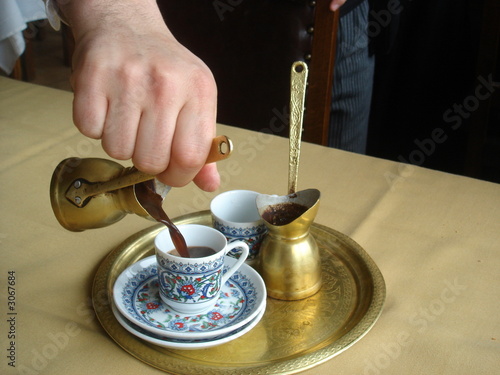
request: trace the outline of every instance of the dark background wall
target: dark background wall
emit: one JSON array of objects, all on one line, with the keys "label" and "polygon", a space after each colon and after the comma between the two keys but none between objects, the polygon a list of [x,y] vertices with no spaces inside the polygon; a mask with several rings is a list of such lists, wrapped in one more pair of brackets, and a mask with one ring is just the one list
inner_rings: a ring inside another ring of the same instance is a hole
[{"label": "dark background wall", "polygon": [[[497,58],[499,51],[498,47],[500,14],[498,0],[401,0],[401,6],[403,10],[391,20],[393,24],[380,31],[381,37],[375,36],[377,50],[375,81],[368,144],[368,155],[406,162],[434,169],[500,182],[500,144],[499,87],[492,83],[500,81]],[[384,23],[383,17],[375,17],[379,23]],[[372,12],[381,11],[376,3]],[[397,33],[388,30],[397,26]],[[372,34],[378,30],[372,27]]]}]

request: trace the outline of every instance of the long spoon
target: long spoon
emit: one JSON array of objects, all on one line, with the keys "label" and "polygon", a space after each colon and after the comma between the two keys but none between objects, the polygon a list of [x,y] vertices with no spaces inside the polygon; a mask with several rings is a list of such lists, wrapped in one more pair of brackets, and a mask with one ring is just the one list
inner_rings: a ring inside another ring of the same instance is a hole
[{"label": "long spoon", "polygon": [[293,64],[291,70],[291,85],[290,108],[290,124],[289,147],[289,163],[288,186],[288,194],[292,194],[296,192],[297,188],[300,153],[301,138],[302,132],[305,95],[308,72],[308,67],[304,62],[298,61]]}]

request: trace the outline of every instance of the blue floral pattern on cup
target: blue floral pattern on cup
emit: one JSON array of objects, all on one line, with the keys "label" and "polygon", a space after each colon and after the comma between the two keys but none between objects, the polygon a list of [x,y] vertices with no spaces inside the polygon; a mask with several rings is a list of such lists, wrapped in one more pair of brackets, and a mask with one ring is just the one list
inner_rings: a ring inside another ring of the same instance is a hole
[{"label": "blue floral pattern on cup", "polygon": [[194,264],[187,262],[186,263],[177,260],[173,261],[166,258],[162,257],[158,260],[160,266],[165,269],[177,273],[183,273],[187,274],[200,273],[200,274],[214,271],[220,269],[223,262],[220,258],[210,261],[208,261],[200,259],[200,262]]},{"label": "blue floral pattern on cup", "polygon": [[175,261],[165,258],[158,258],[161,271],[159,274],[159,278],[161,285],[160,292],[162,296],[177,302],[188,303],[197,303],[216,298],[221,286],[221,282],[220,275],[222,271],[222,262],[220,258],[209,261],[204,261],[200,259],[200,262],[194,264]]},{"label": "blue floral pattern on cup", "polygon": [[160,293],[165,297],[176,302],[189,303],[197,303],[216,298],[220,289],[221,278],[219,276],[222,271],[220,266],[219,269],[211,273],[201,273],[197,275],[182,275],[178,273],[173,273],[166,271],[161,271],[159,275],[160,282],[163,288],[160,289]]},{"label": "blue floral pattern on cup", "polygon": [[[264,224],[250,227],[238,227],[225,225],[217,220],[213,218],[213,226],[225,236],[229,243],[236,240],[241,240],[247,243],[249,247],[249,255],[247,260],[251,260],[257,257],[262,241],[267,232],[267,228]],[[238,247],[231,250],[227,255],[238,259],[240,255],[240,251]]]}]

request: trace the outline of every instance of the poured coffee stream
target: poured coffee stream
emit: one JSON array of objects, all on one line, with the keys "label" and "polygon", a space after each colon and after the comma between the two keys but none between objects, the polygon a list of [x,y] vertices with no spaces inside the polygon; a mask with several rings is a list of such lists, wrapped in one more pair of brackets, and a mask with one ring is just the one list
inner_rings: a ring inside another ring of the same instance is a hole
[{"label": "poured coffee stream", "polygon": [[[135,185],[136,196],[140,204],[148,213],[151,217],[167,226],[173,243],[179,255],[182,257],[191,258],[190,254],[184,238],[180,231],[172,222],[162,207],[163,198],[154,191],[153,180]],[[200,254],[196,254],[199,258]]]}]

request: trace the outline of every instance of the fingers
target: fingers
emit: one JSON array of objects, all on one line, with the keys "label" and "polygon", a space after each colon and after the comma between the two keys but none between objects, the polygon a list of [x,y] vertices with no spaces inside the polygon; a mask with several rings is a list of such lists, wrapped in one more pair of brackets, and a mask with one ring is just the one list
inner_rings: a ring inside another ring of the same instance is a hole
[{"label": "fingers", "polygon": [[217,91],[214,79],[208,68],[196,57],[179,44],[165,38],[155,41],[146,38],[119,44],[119,48],[114,48],[115,44],[106,44],[109,40],[92,39],[88,44],[81,42],[75,52],[76,58],[72,80],[74,91],[73,115],[76,126],[86,136],[102,140],[103,148],[109,156],[122,160],[130,159],[138,169],[146,173],[156,175],[163,182],[171,186],[182,186],[195,179],[195,183],[203,189],[213,190],[219,186],[219,176],[215,165],[204,167],[215,132]]},{"label": "fingers", "polygon": [[169,166],[172,142],[174,136],[177,119],[177,115],[179,104],[170,103],[166,100],[160,98],[167,93],[154,95],[158,102],[154,101],[145,107],[142,113],[137,133],[136,141],[132,158],[133,164],[140,170],[146,173],[156,175],[165,171]]},{"label": "fingers", "polygon": [[205,191],[211,192],[217,190],[220,185],[220,176],[217,170],[216,162],[211,164],[205,165],[195,177],[193,181],[198,187]]},{"label": "fingers", "polygon": [[121,160],[127,160],[131,158],[134,152],[138,126],[141,119],[141,108],[133,102],[128,101],[126,96],[109,99],[109,103],[102,134],[102,146],[106,153],[112,157]]},{"label": "fingers", "polygon": [[[205,73],[201,74],[197,72],[198,77],[190,77],[194,87],[189,90],[193,94],[179,112],[176,120],[175,131],[171,144],[170,156],[168,166],[165,171],[158,176],[161,181],[171,186],[182,186],[193,180],[204,166],[215,134],[216,104],[216,87],[212,76]],[[213,166],[205,169],[197,181],[204,187],[212,189],[218,185],[218,172]]]},{"label": "fingers", "polygon": [[83,135],[95,139],[99,139],[102,137],[106,115],[108,108],[108,100],[106,90],[101,88],[98,83],[91,79],[85,79],[89,76],[85,71],[81,73],[75,72],[72,77],[72,85],[74,93],[73,108],[73,120],[76,126]]},{"label": "fingers", "polygon": [[[142,103],[145,99],[144,90],[134,84],[123,74],[115,74],[116,78],[109,81],[102,80],[101,85],[84,81],[74,83],[75,98],[73,106],[74,110],[73,115],[75,124],[84,135],[96,139],[102,139],[102,145],[107,154],[114,158],[121,160],[126,160],[132,157],[136,141],[137,130],[141,119],[142,109]],[[120,86],[111,84],[117,81],[121,81]],[[102,76],[111,76],[110,72]]]},{"label": "fingers", "polygon": [[330,9],[333,11],[335,11],[339,9],[346,1],[347,0],[331,0],[330,5]]}]

